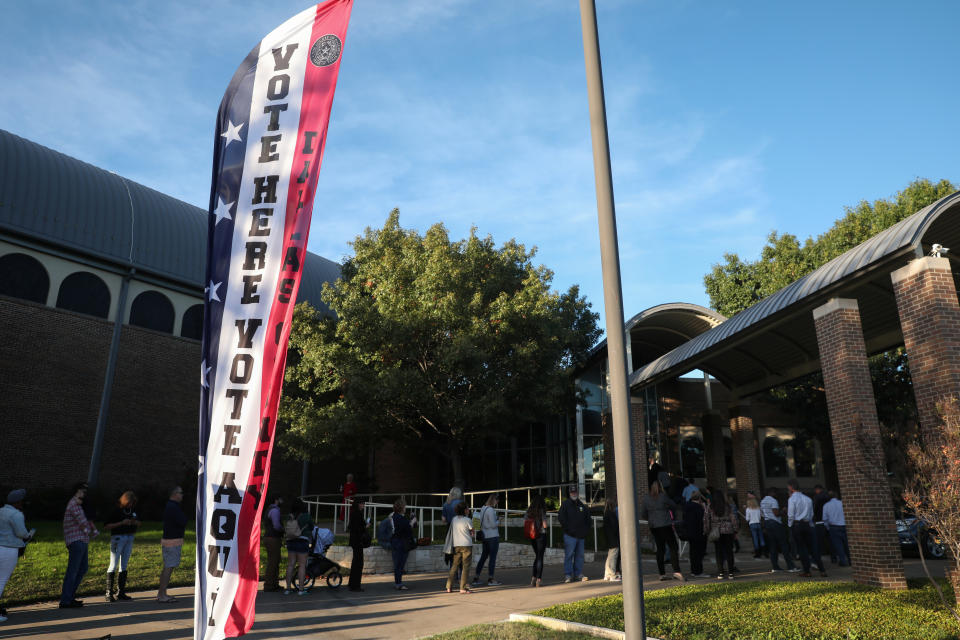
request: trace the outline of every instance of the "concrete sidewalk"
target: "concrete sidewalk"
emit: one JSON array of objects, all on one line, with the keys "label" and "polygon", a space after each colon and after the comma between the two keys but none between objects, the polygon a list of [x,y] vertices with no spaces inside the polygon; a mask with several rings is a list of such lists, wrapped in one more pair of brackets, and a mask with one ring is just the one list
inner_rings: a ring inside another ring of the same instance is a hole
[{"label": "concrete sidewalk", "polygon": [[[320,585],[304,597],[261,592],[258,596],[256,623],[246,638],[259,640],[289,638],[372,639],[376,638],[405,639],[422,637],[474,624],[504,620],[511,613],[522,613],[546,606],[620,592],[620,584],[601,581],[603,563],[588,563],[584,572],[595,579],[585,583],[561,584],[562,567],[545,567],[543,588],[529,588],[530,569],[510,569],[496,572],[503,587],[480,587],[471,595],[444,592],[445,574],[408,575],[409,591],[399,592],[393,588],[392,576],[365,576],[363,593],[348,592],[345,584],[337,590]],[[32,640],[96,640],[111,634],[112,639],[161,640],[192,639],[193,589],[185,587],[170,590],[181,600],[172,604],[157,604],[154,592],[136,593],[132,602],[104,603],[100,597],[88,597],[82,609],[59,610],[55,603],[11,608],[9,622],[0,623],[0,638],[28,638]],[[737,580],[800,580],[793,574],[770,574],[767,560],[754,560],[745,552],[736,559],[741,570]],[[645,590],[665,588],[681,584],[676,581],[660,582],[654,560],[644,557]],[[850,580],[850,570],[828,567],[829,580]],[[905,560],[908,578],[922,575],[918,560]],[[944,562],[931,562],[931,569],[942,575]],[[690,581],[690,584],[705,584],[711,580]]]}]

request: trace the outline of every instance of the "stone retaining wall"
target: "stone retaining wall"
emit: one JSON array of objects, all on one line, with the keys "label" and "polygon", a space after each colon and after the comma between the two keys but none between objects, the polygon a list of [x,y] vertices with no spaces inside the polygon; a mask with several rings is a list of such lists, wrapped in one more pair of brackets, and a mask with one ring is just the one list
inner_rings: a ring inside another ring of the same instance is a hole
[{"label": "stone retaining wall", "polygon": [[[408,573],[446,572],[448,568],[443,558],[442,545],[431,545],[414,549],[408,556],[406,567]],[[534,556],[532,548],[529,544],[501,543],[497,555],[497,568],[532,567]],[[392,553],[379,546],[372,546],[364,550],[364,574],[388,574],[393,572]],[[353,552],[350,546],[331,546],[326,556],[346,569],[351,566]],[[544,557],[544,565],[555,565],[563,563],[564,555],[563,549],[547,548]],[[474,564],[478,561],[482,548],[482,544],[474,544],[473,559]],[[593,562],[596,554],[592,551],[585,551],[585,562]]]}]

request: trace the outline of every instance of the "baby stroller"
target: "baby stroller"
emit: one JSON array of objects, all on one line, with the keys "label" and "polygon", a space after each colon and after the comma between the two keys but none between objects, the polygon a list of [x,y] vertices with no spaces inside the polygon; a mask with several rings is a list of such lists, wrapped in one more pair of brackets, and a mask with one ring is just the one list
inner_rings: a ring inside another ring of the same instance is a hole
[{"label": "baby stroller", "polygon": [[313,542],[308,557],[306,569],[305,584],[299,586],[296,576],[294,580],[296,588],[309,589],[313,587],[317,578],[325,578],[328,586],[332,588],[338,588],[342,582],[341,566],[325,557],[325,553],[334,542],[334,534],[328,529],[314,527]]}]

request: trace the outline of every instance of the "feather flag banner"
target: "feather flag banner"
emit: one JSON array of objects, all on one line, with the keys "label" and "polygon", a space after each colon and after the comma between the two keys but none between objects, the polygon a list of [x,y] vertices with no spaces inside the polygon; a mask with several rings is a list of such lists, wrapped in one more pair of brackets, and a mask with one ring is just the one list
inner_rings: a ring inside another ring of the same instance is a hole
[{"label": "feather flag banner", "polygon": [[314,195],[353,0],[330,0],[300,13],[273,30],[252,50],[235,73],[222,99],[217,120],[209,217],[207,272],[202,351],[198,489],[196,523],[197,549],[194,640],[217,640],[244,635],[253,624],[259,573],[260,521],[267,487],[291,321],[305,259]]}]

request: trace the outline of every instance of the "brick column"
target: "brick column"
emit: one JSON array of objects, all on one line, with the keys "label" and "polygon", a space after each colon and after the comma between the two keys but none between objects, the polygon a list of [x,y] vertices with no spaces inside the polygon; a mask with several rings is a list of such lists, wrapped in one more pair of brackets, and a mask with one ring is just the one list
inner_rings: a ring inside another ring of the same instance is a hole
[{"label": "brick column", "polygon": [[922,435],[929,445],[937,441],[941,420],[938,405],[945,399],[951,396],[960,400],[960,307],[949,260],[945,258],[925,257],[913,261],[891,274],[907,353]]},{"label": "brick column", "polygon": [[[631,403],[630,407],[631,429],[631,436],[633,444],[633,463],[637,492],[641,498],[648,491],[647,478],[647,465],[643,403]],[[602,418],[602,430],[604,445],[605,496],[617,500],[616,479],[615,452],[612,423],[612,415],[604,414]]]},{"label": "brick column", "polygon": [[886,588],[905,589],[906,585],[889,486],[886,477],[885,462],[876,407],[867,359],[858,304],[853,299],[833,299],[813,311],[837,465],[838,476],[847,525],[854,580],[859,583]]},{"label": "brick column", "polygon": [[706,479],[708,485],[726,492],[727,488],[727,472],[725,464],[724,443],[722,428],[722,419],[718,413],[708,412],[702,415],[701,420],[704,448]]},{"label": "brick column", "polygon": [[[754,492],[757,496],[761,495],[759,460],[757,451],[756,436],[753,420],[749,413],[748,405],[742,404],[731,404],[728,410],[733,453],[733,462],[738,501],[738,506],[742,509],[746,508],[746,494],[748,490]],[[724,483],[724,489],[728,486]]]}]

